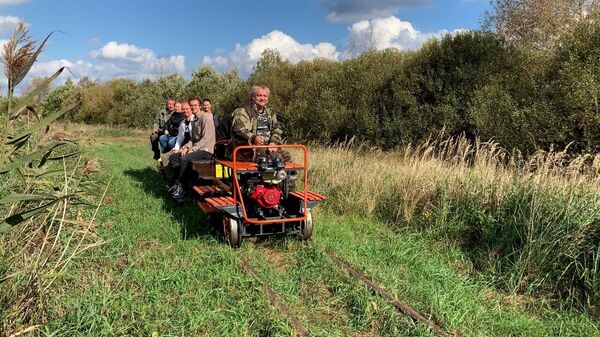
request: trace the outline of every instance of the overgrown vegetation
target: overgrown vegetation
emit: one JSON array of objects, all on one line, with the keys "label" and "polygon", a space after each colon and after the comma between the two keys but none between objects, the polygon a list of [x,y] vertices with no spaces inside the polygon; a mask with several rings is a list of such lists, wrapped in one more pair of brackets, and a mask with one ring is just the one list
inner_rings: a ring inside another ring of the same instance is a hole
[{"label": "overgrown vegetation", "polygon": [[[293,237],[246,241],[240,250],[232,250],[223,243],[218,229],[209,225],[193,202],[178,204],[164,193],[164,185],[149,155],[146,142],[129,141],[135,139],[147,139],[145,132],[75,125],[67,128],[75,133],[93,137],[93,152],[101,158],[105,178],[113,177],[113,186],[120,186],[109,191],[109,202],[98,213],[97,234],[109,242],[74,263],[58,282],[63,290],[50,293],[52,318],[41,332],[49,336],[120,335],[279,336],[296,336],[289,319],[281,316],[276,307],[269,304],[263,283],[273,287],[313,336],[434,336],[425,328],[410,321],[360,283],[352,280],[322,253],[331,250],[367,274],[390,291],[422,312],[429,314],[448,330],[462,336],[594,336],[598,334],[598,324],[587,315],[567,307],[557,310],[542,298],[495,290],[487,281],[479,276],[468,256],[460,248],[410,229],[400,230],[355,211],[337,217],[321,207],[316,208],[314,241],[309,246]],[[310,158],[316,163],[317,156],[329,155],[330,160],[340,159],[333,149],[314,149]],[[255,279],[240,267],[240,263],[249,263],[257,269],[259,279]],[[327,205],[334,207],[345,201],[339,194],[331,194]],[[325,182],[312,187],[320,192],[329,192]],[[374,164],[374,170],[385,166]]]},{"label": "overgrown vegetation", "polygon": [[89,179],[89,175],[94,169],[93,161],[86,161],[79,152],[75,142],[65,133],[50,133],[50,124],[72,109],[73,105],[63,106],[59,109],[39,112],[36,102],[39,94],[48,88],[50,82],[62,73],[64,68],[59,69],[55,74],[39,83],[18,99],[13,98],[14,89],[26,75],[44,46],[49,36],[38,46],[30,37],[24,24],[20,23],[11,38],[4,46],[1,57],[8,83],[8,97],[1,112],[2,120],[0,127],[1,142],[0,147],[0,225],[0,336],[15,336],[33,332],[48,321],[46,296],[55,286],[55,282],[75,257],[82,252],[97,245],[91,229],[94,220],[85,221],[82,205],[92,203],[99,186]]},{"label": "overgrown vegetation", "polygon": [[501,288],[516,294],[530,294],[545,297],[566,299],[565,305],[577,304],[581,308],[593,308],[600,300],[600,184],[600,157],[587,155],[571,158],[564,152],[539,152],[527,159],[515,153],[511,154],[494,143],[470,143],[465,137],[427,143],[416,148],[408,146],[393,152],[383,152],[367,148],[358,149],[342,146],[312,149],[311,177],[318,190],[331,198],[326,207],[338,214],[354,214],[362,216],[372,216],[398,227],[433,234],[439,241],[453,243],[468,255],[475,268]]},{"label": "overgrown vegetation", "polygon": [[[266,303],[256,283],[234,267],[240,254],[259,262],[266,254],[276,268],[260,267],[279,291],[285,294],[317,334],[429,335],[416,329],[357,286],[344,284],[315,247],[306,248],[295,242],[276,243],[273,250],[247,247],[238,255],[222,246],[193,206],[183,210],[160,198],[164,191],[149,161],[141,158],[142,144],[111,144],[107,137],[131,136],[130,131],[109,127],[82,133],[109,143],[95,145],[123,187],[110,196],[120,201],[100,212],[104,225],[97,229],[92,221],[95,211],[75,207],[98,202],[102,189],[89,178],[97,163],[81,157],[68,133],[43,132],[54,119],[133,128],[148,124],[167,98],[210,97],[218,114],[230,111],[245,98],[250,84],[266,84],[272,88],[271,105],[282,114],[290,141],[307,141],[322,145],[312,147],[310,175],[316,190],[330,197],[324,209],[344,217],[326,216],[316,243],[337,251],[459,333],[467,335],[596,335],[600,295],[600,157],[588,154],[600,150],[600,126],[598,98],[600,91],[600,20],[597,1],[572,1],[585,7],[562,6],[568,2],[497,0],[487,22],[491,31],[465,32],[431,41],[416,52],[372,51],[342,62],[318,60],[290,64],[273,51],[266,51],[246,82],[235,72],[220,75],[208,68],[199,68],[188,82],[176,74],[137,83],[123,78],[101,83],[84,78],[75,85],[71,80],[44,95],[49,85],[64,69],[43,80],[17,99],[12,93],[39,53],[24,31],[16,33],[13,53],[3,53],[9,81],[8,97],[2,100],[0,180],[0,212],[7,215],[0,227],[11,231],[0,236],[0,336],[37,330],[48,335],[195,333],[200,335],[293,334]],[[82,252],[99,244],[95,236],[116,238],[113,245],[73,266],[73,274],[67,274],[68,264]],[[350,138],[359,145],[322,146]],[[290,259],[292,267],[278,260],[277,253]],[[53,291],[58,283],[69,291]]]}]

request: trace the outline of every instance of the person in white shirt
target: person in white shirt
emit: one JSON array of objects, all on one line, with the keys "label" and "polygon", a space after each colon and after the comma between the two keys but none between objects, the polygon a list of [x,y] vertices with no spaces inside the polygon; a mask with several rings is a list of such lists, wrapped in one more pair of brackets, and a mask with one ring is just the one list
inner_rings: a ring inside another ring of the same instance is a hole
[{"label": "person in white shirt", "polygon": [[165,175],[171,181],[173,172],[172,171],[168,164],[171,156],[180,152],[184,144],[188,143],[191,138],[191,132],[194,124],[195,116],[188,102],[182,102],[182,112],[184,116],[184,120],[180,123],[178,135],[175,144],[174,148],[170,151],[163,154],[160,162],[167,166],[163,167]]}]

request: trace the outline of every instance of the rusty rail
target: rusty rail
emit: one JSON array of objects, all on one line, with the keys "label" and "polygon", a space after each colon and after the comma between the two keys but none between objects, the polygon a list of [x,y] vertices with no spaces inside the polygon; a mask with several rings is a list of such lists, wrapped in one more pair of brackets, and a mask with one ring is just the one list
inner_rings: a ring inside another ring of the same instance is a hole
[{"label": "rusty rail", "polygon": [[347,262],[339,258],[332,252],[325,251],[324,253],[337,265],[341,268],[345,269],[347,273],[354,277],[356,279],[369,286],[371,290],[390,302],[396,309],[405,315],[410,317],[414,321],[429,325],[434,333],[442,337],[454,337],[455,335],[448,333],[433,321],[423,316],[413,308],[407,304],[400,301],[390,292],[384,289],[384,288],[373,281],[363,273],[355,269]]}]

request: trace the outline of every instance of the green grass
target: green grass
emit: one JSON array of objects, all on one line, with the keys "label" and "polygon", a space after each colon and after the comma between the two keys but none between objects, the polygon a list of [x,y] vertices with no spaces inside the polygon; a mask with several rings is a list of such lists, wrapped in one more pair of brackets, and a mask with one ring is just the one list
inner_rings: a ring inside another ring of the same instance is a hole
[{"label": "green grass", "polygon": [[[95,230],[105,244],[86,253],[68,268],[54,291],[48,295],[48,322],[41,331],[47,336],[112,336],[119,335],[152,336],[293,336],[294,332],[288,319],[281,317],[276,308],[270,305],[262,284],[267,284],[275,289],[313,336],[433,336],[426,327],[415,325],[363,285],[349,278],[322,253],[328,248],[367,273],[403,300],[423,312],[433,315],[443,326],[464,336],[593,336],[599,334],[598,325],[582,314],[555,311],[545,304],[532,298],[516,298],[494,291],[473,272],[467,259],[460,250],[409,231],[396,231],[385,224],[368,218],[337,216],[316,209],[314,243],[310,246],[292,237],[257,241],[246,240],[241,250],[232,250],[221,241],[218,231],[208,226],[196,206],[191,203],[176,205],[165,193],[164,183],[154,168],[145,136],[137,141],[108,140],[94,144],[93,152],[100,157],[105,179],[111,182],[106,206],[101,209]],[[239,265],[246,260],[257,269],[260,281],[248,275]]]}]

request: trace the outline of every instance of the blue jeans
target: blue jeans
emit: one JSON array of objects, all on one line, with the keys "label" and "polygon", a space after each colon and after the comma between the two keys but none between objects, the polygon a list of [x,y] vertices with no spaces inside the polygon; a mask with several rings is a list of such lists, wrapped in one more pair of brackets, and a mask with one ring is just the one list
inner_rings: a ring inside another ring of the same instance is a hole
[{"label": "blue jeans", "polygon": [[166,135],[162,135],[159,137],[159,141],[162,152],[165,153],[171,150],[175,146],[177,137]]}]

